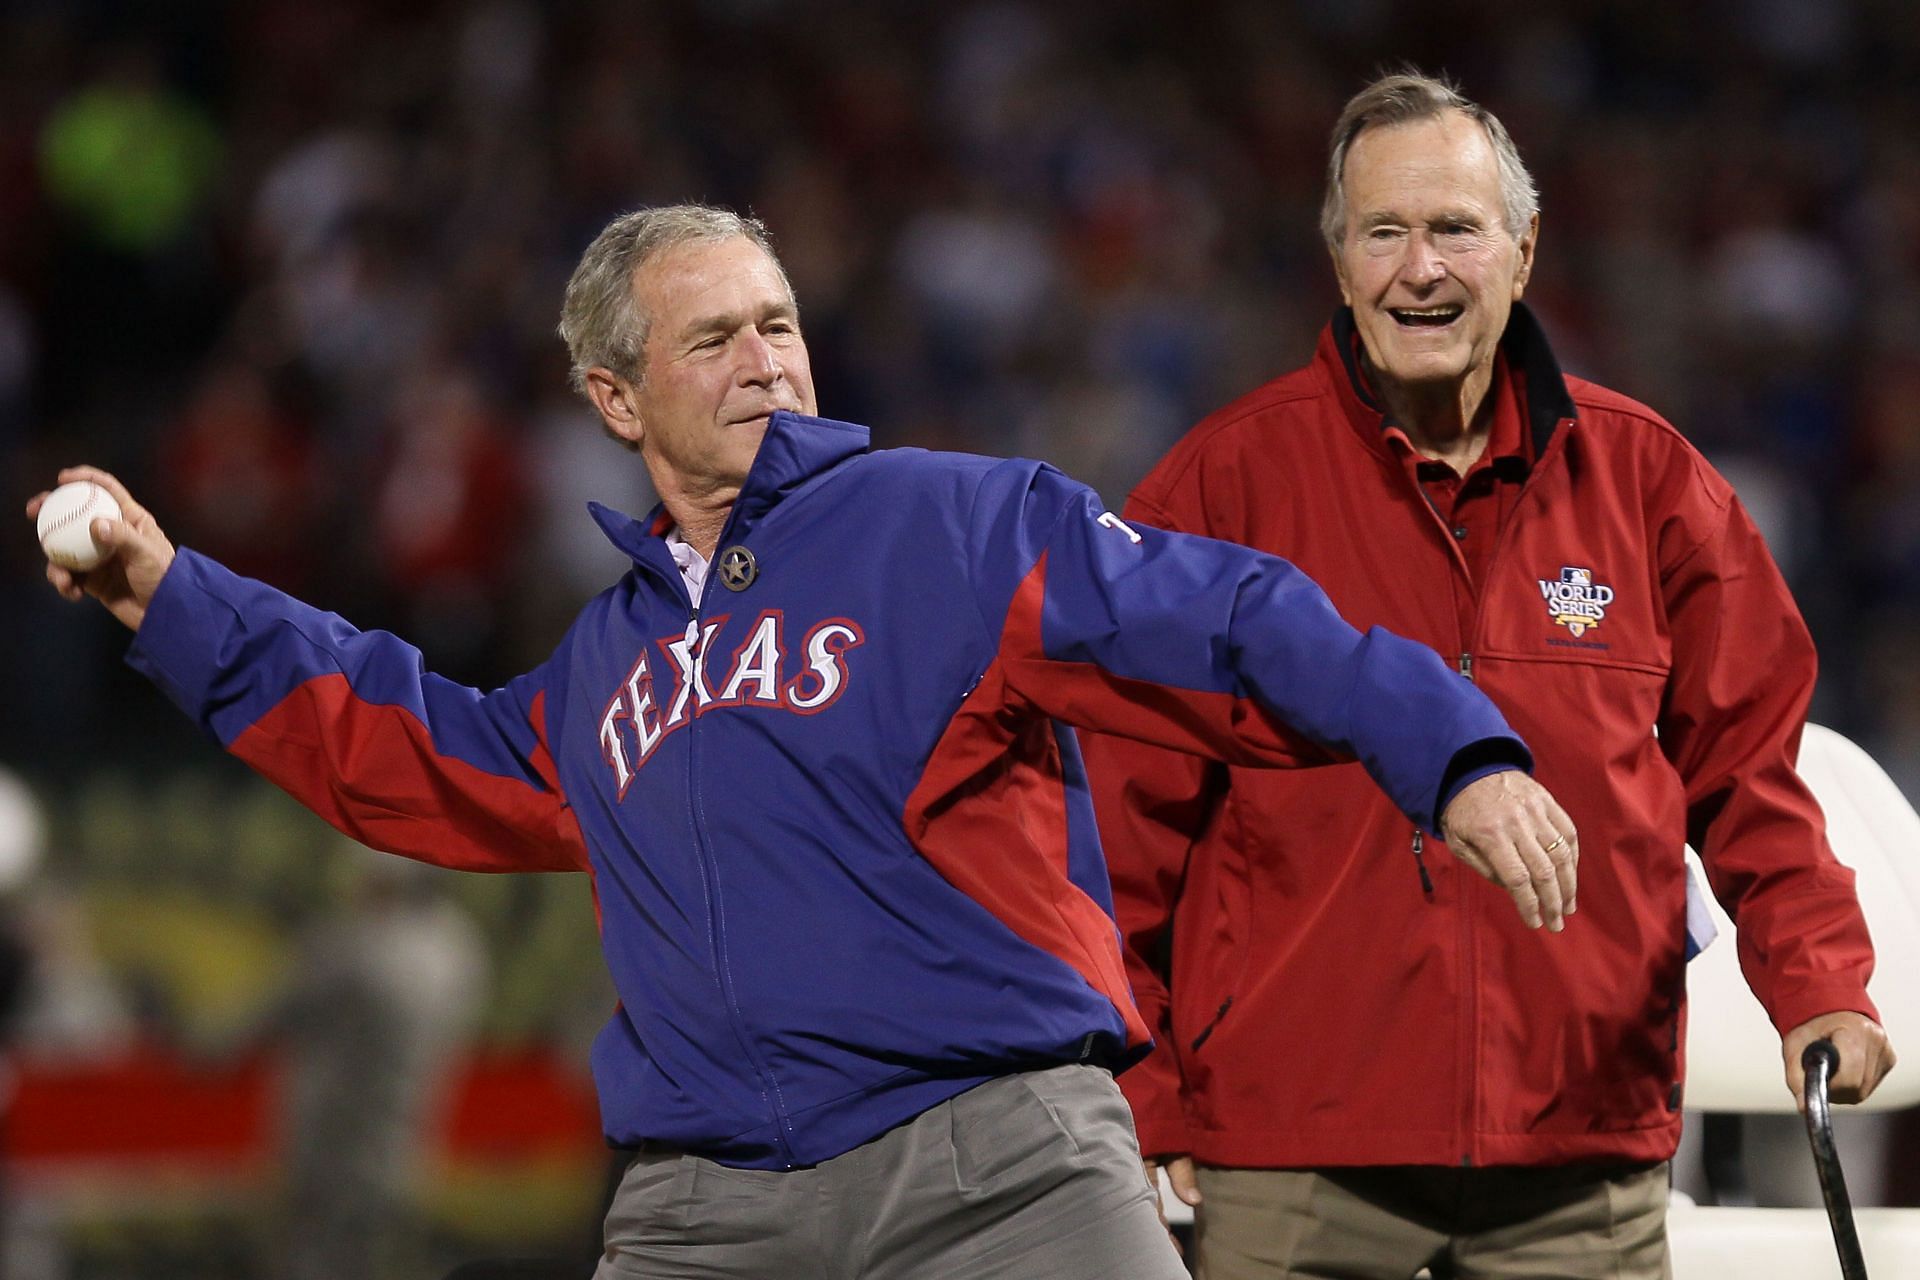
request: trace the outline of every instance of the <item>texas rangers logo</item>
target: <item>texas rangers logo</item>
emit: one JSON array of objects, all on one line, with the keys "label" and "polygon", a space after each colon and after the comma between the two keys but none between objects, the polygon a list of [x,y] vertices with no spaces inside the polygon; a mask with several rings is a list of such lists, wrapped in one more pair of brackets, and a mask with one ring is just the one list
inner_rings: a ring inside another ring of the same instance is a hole
[{"label": "texas rangers logo", "polygon": [[[709,711],[735,706],[812,716],[836,702],[850,679],[846,653],[866,641],[861,626],[849,618],[831,618],[814,624],[792,645],[783,612],[772,608],[758,615],[729,660],[717,655],[711,668],[708,655],[716,653],[716,637],[730,620],[723,614],[656,641],[658,655],[645,645],[601,714],[598,736],[603,759],[612,772],[621,799],[636,774],[668,736]],[[724,679],[715,682],[720,662],[726,662]]]},{"label": "texas rangers logo", "polygon": [[1554,623],[1565,627],[1574,638],[1581,637],[1587,630],[1599,627],[1615,595],[1612,587],[1594,582],[1592,569],[1568,566],[1562,568],[1557,580],[1537,580],[1550,617]]}]

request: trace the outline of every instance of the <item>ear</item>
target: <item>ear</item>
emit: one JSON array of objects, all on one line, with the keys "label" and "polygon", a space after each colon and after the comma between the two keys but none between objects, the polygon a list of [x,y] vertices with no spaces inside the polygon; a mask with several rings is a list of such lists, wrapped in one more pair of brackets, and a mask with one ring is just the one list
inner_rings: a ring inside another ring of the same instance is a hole
[{"label": "ear", "polygon": [[1515,276],[1512,299],[1519,302],[1530,279],[1540,230],[1540,217],[1537,212],[1532,218],[1527,231],[1518,242],[1520,260]]},{"label": "ear", "polygon": [[632,384],[610,369],[596,366],[585,373],[586,394],[600,414],[608,431],[616,437],[638,448],[645,439],[645,425]]}]

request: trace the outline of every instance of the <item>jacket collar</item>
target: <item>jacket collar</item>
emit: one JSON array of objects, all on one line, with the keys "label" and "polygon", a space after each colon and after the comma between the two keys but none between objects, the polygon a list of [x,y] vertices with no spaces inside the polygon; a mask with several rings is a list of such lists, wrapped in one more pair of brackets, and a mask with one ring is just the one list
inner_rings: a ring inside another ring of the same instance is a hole
[{"label": "jacket collar", "polygon": [[[1541,325],[1526,304],[1515,303],[1500,345],[1510,367],[1520,373],[1523,411],[1536,459],[1543,456],[1559,422],[1577,418],[1577,410]],[[1322,334],[1316,358],[1324,367],[1350,420],[1378,447],[1384,409],[1368,391],[1358,363],[1358,334],[1351,308],[1340,307]]]},{"label": "jacket collar", "polygon": [[[782,411],[775,412],[730,516],[723,542],[738,541],[759,518],[795,490],[848,459],[868,451],[871,435],[865,426]],[[661,553],[660,541],[673,525],[663,503],[639,520],[596,502],[588,503],[589,512],[606,537],[632,560],[650,563]]]}]

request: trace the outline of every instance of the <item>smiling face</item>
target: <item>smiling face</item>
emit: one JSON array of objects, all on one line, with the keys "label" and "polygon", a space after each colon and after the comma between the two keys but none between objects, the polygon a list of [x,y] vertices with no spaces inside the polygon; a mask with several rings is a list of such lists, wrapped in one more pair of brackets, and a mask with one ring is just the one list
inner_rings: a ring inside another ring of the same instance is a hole
[{"label": "smiling face", "polygon": [[1522,296],[1530,272],[1538,226],[1538,216],[1518,239],[1506,228],[1497,158],[1482,126],[1462,113],[1448,112],[1438,117],[1367,130],[1353,142],[1344,165],[1346,226],[1333,258],[1343,297],[1352,310],[1369,361],[1378,376],[1412,390],[1428,391],[1486,381],[1514,302]]},{"label": "smiling face", "polygon": [[588,391],[612,432],[637,445],[662,497],[674,494],[731,496],[743,483],[764,436],[771,413],[780,408],[814,415],[816,406],[808,355],[799,327],[795,302],[778,268],[765,251],[744,236],[716,240],[695,240],[660,252],[634,272],[632,287],[636,310],[649,320],[638,380],[631,382],[603,368],[588,373]]}]

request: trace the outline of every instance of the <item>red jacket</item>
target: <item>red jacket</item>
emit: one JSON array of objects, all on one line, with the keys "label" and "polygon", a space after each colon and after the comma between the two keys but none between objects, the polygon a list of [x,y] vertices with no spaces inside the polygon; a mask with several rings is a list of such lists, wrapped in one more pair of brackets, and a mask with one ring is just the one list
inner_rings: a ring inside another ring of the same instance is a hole
[{"label": "red jacket", "polygon": [[1848,871],[1832,858],[1819,809],[1793,768],[1816,668],[1812,642],[1762,539],[1725,480],[1665,421],[1632,400],[1560,373],[1535,320],[1517,306],[1502,347],[1534,459],[1477,584],[1450,532],[1384,439],[1381,415],[1357,388],[1350,315],[1337,316],[1311,362],[1203,420],[1137,488],[1127,518],[1243,542],[1285,556],[1318,580],[1353,625],[1384,625],[1430,645],[1476,680],[1536,752],[1538,776],[1580,829],[1578,911],[1560,936],[1527,931],[1505,896],[1428,839],[1422,859],[1433,889],[1424,894],[1412,828],[1355,764],[1286,772],[1229,768],[1126,741],[1089,738],[1087,752],[1138,1004],[1159,1042],[1151,1058],[1122,1077],[1147,1155],[1181,1153],[1226,1166],[1535,1164],[1670,1157],[1680,1133],[1686,842],[1702,851],[1713,890],[1736,920],[1743,971],[1780,1030],[1838,1008],[1875,1014],[1865,992],[1873,954]]}]

